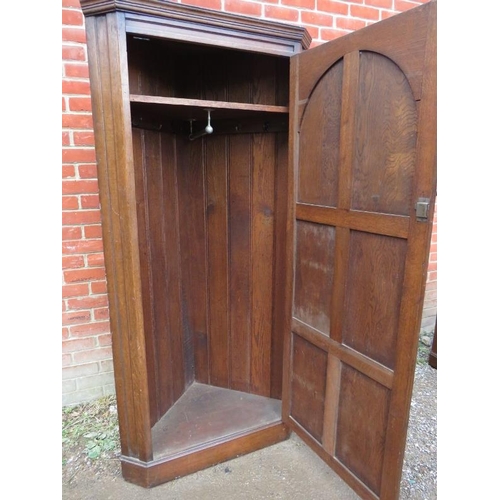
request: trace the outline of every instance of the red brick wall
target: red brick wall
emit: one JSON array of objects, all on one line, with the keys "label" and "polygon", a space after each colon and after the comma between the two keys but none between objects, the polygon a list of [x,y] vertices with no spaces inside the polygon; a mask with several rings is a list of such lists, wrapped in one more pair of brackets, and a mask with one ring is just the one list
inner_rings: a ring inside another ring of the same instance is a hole
[{"label": "red brick wall", "polygon": [[[62,335],[63,405],[85,401],[114,392],[109,317],[103,250],[92,120],[84,23],[79,0],[62,0],[62,52],[63,68],[62,91],[62,205],[63,281],[62,292],[63,326]],[[423,3],[425,1],[385,0],[185,0],[177,2],[287,22],[305,26],[313,38],[312,46],[318,45]],[[437,276],[436,265],[436,233],[433,240],[428,288],[422,327],[432,326],[435,313]]]},{"label": "red brick wall", "polygon": [[429,261],[426,289],[424,303],[424,308],[422,318],[421,329],[426,332],[433,332],[435,326],[437,311],[437,203],[436,206],[433,224],[433,232],[431,241]]},{"label": "red brick wall", "polygon": [[108,303],[103,255],[103,248],[96,165],[88,73],[86,40],[84,28],[84,20],[78,0],[63,0],[62,21],[62,48],[63,70],[62,93],[62,175],[62,252],[63,256],[62,325],[63,404],[70,404],[92,399],[114,391]]}]

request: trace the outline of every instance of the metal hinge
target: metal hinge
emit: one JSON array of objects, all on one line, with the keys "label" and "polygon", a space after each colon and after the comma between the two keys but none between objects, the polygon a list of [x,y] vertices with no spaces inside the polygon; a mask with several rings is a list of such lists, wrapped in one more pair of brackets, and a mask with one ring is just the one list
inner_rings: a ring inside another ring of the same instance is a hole
[{"label": "metal hinge", "polygon": [[416,215],[417,221],[428,221],[430,203],[430,199],[428,198],[419,198],[415,206]]}]

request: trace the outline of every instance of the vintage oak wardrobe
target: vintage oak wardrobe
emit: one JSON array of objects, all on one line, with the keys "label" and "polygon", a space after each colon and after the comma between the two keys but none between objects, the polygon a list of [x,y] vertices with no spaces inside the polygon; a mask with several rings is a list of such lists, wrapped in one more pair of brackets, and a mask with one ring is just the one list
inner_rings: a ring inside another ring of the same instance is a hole
[{"label": "vintage oak wardrobe", "polygon": [[436,185],[436,5],[434,1],[307,51],[311,38],[303,28],[156,0],[81,0],[86,26],[110,310],[124,479],[148,487],[283,440],[293,430],[363,498],[398,498],[424,291]]}]

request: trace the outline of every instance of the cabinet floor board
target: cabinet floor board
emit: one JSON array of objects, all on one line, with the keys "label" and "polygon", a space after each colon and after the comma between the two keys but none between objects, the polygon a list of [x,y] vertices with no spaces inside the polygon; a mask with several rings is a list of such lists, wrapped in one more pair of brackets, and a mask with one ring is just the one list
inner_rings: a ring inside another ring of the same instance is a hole
[{"label": "cabinet floor board", "polygon": [[154,459],[156,460],[190,450],[194,451],[203,447],[214,444],[229,437],[236,437],[240,435],[281,421],[281,401],[274,399],[194,382],[168,412],[156,423],[152,430],[154,449]]}]

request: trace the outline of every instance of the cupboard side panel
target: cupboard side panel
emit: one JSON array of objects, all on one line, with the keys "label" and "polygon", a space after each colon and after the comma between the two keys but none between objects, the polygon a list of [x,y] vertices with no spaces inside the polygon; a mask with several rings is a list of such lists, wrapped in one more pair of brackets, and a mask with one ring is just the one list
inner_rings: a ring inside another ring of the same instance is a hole
[{"label": "cupboard side panel", "polygon": [[276,135],[275,180],[275,216],[273,282],[273,308],[271,350],[271,390],[270,397],[280,399],[282,395],[283,361],[284,335],[285,330],[283,323],[286,316],[286,311],[284,298],[286,287],[286,217],[288,197],[285,189],[288,172],[288,139],[286,133],[280,133]]},{"label": "cupboard side panel", "polygon": [[229,267],[228,248],[229,238],[228,215],[228,161],[227,151],[229,138],[223,136],[210,138],[206,142],[206,158],[207,224],[208,250],[208,274],[209,316],[210,383],[220,387],[229,388],[230,373],[229,358],[230,345],[229,330]]},{"label": "cupboard side panel", "polygon": [[[253,134],[252,198],[252,240],[251,245],[252,291],[251,374],[250,389],[252,393],[269,397],[271,393],[273,318],[274,268],[275,263],[274,256],[274,234],[276,230],[275,215],[275,178],[278,136],[274,134]],[[255,54],[251,54],[250,64],[252,77],[251,84],[252,102],[257,104],[275,104],[283,91],[276,58]]]},{"label": "cupboard side panel", "polygon": [[172,51],[167,51],[161,50],[161,45],[158,40],[150,39],[142,39],[129,35],[127,39],[128,66],[130,91],[132,94],[155,95],[171,95],[174,91],[176,68]]},{"label": "cupboard side panel", "polygon": [[143,303],[145,314],[145,333],[148,362],[148,376],[153,419],[152,423],[156,422],[177,400],[184,392],[189,375],[185,373],[183,348],[180,288],[181,284],[177,203],[176,162],[174,136],[152,131],[134,129],[134,154],[136,169],[137,205],[139,233],[139,243],[141,254],[141,274],[143,278]]},{"label": "cupboard side panel", "polygon": [[275,60],[276,68],[276,85],[275,104],[279,106],[289,106],[290,100],[290,60],[287,58],[278,58]]},{"label": "cupboard side panel", "polygon": [[231,380],[230,387],[236,390],[249,391],[250,373],[251,291],[251,264],[250,260],[251,244],[251,225],[250,221],[252,180],[251,171],[252,137],[248,135],[230,136],[229,155],[229,214],[230,234],[229,241],[230,263],[230,325],[231,359],[230,364]]},{"label": "cupboard side panel", "polygon": [[142,293],[144,313],[144,328],[146,347],[146,353],[148,369],[148,381],[150,401],[150,416],[152,426],[161,418],[161,412],[158,404],[159,400],[158,389],[158,374],[157,353],[155,337],[155,326],[153,306],[153,295],[152,283],[153,279],[151,265],[150,229],[149,216],[150,206],[148,192],[147,164],[145,158],[144,131],[137,129],[133,129],[133,142],[135,174],[138,229],[138,235],[141,267],[142,285]]},{"label": "cupboard side panel", "polygon": [[[194,378],[193,370],[185,362],[181,297],[181,289],[182,283],[179,220],[178,186],[177,177],[177,160],[174,136],[167,134],[161,134],[161,161],[164,199],[162,199],[164,227],[164,257],[166,281],[165,285],[166,291],[166,307],[168,317],[167,348],[169,352],[169,356],[172,402],[176,402]],[[164,371],[168,373],[167,367],[163,367]]]},{"label": "cupboard side panel", "polygon": [[270,397],[271,365],[271,346],[273,303],[273,237],[275,224],[274,193],[274,173],[275,139],[273,134],[255,134],[253,138],[252,207],[251,217],[252,223],[251,260],[252,266],[252,302],[251,359],[250,388],[252,393]]},{"label": "cupboard side panel", "polygon": [[146,160],[148,194],[148,213],[149,225],[148,240],[150,251],[150,264],[152,276],[151,284],[153,321],[154,329],[152,333],[154,337],[157,369],[157,391],[160,416],[174,403],[173,390],[173,377],[172,364],[173,358],[168,339],[172,335],[167,305],[170,298],[167,294],[167,271],[166,248],[165,200],[167,196],[164,187],[164,170],[162,162],[161,133],[145,130],[144,137],[144,156]]},{"label": "cupboard side panel", "polygon": [[202,383],[208,383],[208,368],[209,364],[208,353],[207,296],[206,239],[205,216],[205,199],[202,142],[198,141],[191,142],[186,138],[177,136],[176,141],[177,169],[177,179],[179,190],[180,257],[182,277],[182,315],[184,331],[184,345],[186,369],[187,373],[194,373],[194,379]]}]

